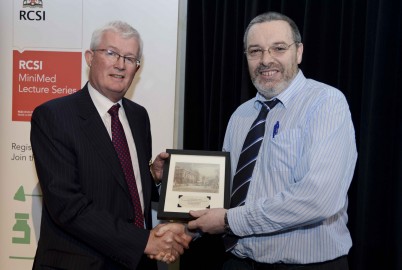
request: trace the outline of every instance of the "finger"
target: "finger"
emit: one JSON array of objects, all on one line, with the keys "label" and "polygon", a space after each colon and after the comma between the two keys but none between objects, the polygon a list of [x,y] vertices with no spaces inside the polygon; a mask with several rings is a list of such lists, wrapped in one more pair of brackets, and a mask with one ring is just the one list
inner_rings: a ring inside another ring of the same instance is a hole
[{"label": "finger", "polygon": [[158,168],[155,169],[160,169],[162,166],[164,162],[169,156],[169,154],[165,152],[161,152],[155,159],[156,160],[152,163]]},{"label": "finger", "polygon": [[180,254],[176,251],[174,249],[170,251],[172,252],[167,256],[165,256],[164,260],[168,260],[169,262],[173,262],[177,260],[180,256]]},{"label": "finger", "polygon": [[184,248],[188,249],[189,247],[189,243],[191,242],[192,238],[191,236],[184,234],[180,235],[176,235],[174,238],[174,240],[178,243]]},{"label": "finger", "polygon": [[172,233],[180,234],[185,233],[185,228],[184,224],[180,223],[169,223],[165,224],[165,229],[174,232]]},{"label": "finger", "polygon": [[174,256],[170,256],[170,258],[169,258],[167,263],[170,264],[168,263],[173,263],[178,259]]},{"label": "finger", "polygon": [[188,213],[190,213],[190,215],[196,218],[198,218],[204,215],[209,211],[207,210],[200,210],[196,211],[192,210]]},{"label": "finger", "polygon": [[161,159],[165,159],[169,157],[169,154],[166,152],[161,152],[159,155],[159,156]]},{"label": "finger", "polygon": [[165,252],[161,252],[156,255],[150,255],[150,256],[151,259],[160,260],[158,261],[162,260],[163,260],[163,259],[166,255],[166,253]]},{"label": "finger", "polygon": [[200,229],[200,220],[199,220],[200,218],[193,220],[189,222],[188,223],[188,228],[189,230],[193,230]]},{"label": "finger", "polygon": [[171,254],[177,257],[180,255],[181,255],[185,252],[184,251],[183,245],[175,241],[172,244],[172,249]]},{"label": "finger", "polygon": [[156,237],[160,237],[164,235],[166,231],[167,232],[168,231],[168,227],[165,226],[165,224],[160,224],[154,228],[155,234]]},{"label": "finger", "polygon": [[174,256],[170,254],[168,254],[161,260],[164,262],[168,264],[171,263],[175,262],[177,258]]},{"label": "finger", "polygon": [[190,221],[188,224],[188,228],[191,230],[199,228],[198,227],[197,221],[196,220],[194,221]]},{"label": "finger", "polygon": [[183,246],[174,241],[173,241],[167,245],[166,246],[164,250],[166,254],[169,254],[173,256],[178,257],[185,252]]}]

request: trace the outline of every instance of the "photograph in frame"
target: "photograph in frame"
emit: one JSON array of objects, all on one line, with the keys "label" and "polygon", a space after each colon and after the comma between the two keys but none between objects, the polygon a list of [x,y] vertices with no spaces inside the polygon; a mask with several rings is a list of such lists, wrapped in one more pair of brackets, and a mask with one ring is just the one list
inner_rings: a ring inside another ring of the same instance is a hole
[{"label": "photograph in frame", "polygon": [[199,210],[213,208],[229,208],[229,203],[230,197],[229,193],[230,185],[230,157],[229,152],[185,150],[167,149],[166,152],[169,153],[169,158],[165,161],[160,196],[157,218],[163,220],[187,221],[193,219],[189,214],[189,210]]}]

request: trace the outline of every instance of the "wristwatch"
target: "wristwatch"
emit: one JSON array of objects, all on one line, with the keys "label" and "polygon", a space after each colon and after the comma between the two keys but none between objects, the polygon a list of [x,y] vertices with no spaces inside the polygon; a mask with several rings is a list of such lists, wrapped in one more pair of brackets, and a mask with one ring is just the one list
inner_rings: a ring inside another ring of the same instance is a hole
[{"label": "wristwatch", "polygon": [[227,218],[228,212],[229,211],[226,211],[224,217],[224,230],[226,234],[233,234],[233,233],[229,225],[228,220],[228,216]]}]

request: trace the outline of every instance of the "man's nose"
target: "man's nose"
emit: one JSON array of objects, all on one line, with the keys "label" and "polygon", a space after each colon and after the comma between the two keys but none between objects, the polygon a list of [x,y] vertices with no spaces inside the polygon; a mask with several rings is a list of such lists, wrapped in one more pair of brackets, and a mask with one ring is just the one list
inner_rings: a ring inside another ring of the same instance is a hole
[{"label": "man's nose", "polygon": [[117,59],[114,66],[119,69],[125,69],[125,65],[126,65],[124,57],[119,56],[121,57],[117,58]]},{"label": "man's nose", "polygon": [[270,53],[269,50],[270,49],[265,49],[267,50],[263,50],[262,53],[260,61],[265,65],[271,62],[272,62],[273,58]]}]

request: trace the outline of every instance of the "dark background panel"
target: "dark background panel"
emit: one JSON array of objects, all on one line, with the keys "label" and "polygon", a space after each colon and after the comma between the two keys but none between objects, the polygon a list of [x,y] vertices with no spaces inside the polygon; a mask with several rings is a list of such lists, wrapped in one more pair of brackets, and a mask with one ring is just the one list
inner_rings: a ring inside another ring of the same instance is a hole
[{"label": "dark background panel", "polygon": [[[340,89],[347,97],[355,127],[359,155],[354,177],[349,192],[349,226],[354,244],[348,257],[351,269],[402,269],[402,102],[402,2],[382,0],[213,0],[189,0],[188,6],[184,133],[184,148],[196,150],[221,150],[227,122],[238,105],[255,96],[256,91],[249,78],[246,59],[243,53],[243,34],[250,20],[260,13],[271,11],[278,11],[291,17],[300,28],[304,45],[303,61],[300,66],[306,77],[321,81]],[[219,269],[224,254],[220,236],[208,236],[194,242],[181,259],[181,269]]]}]

